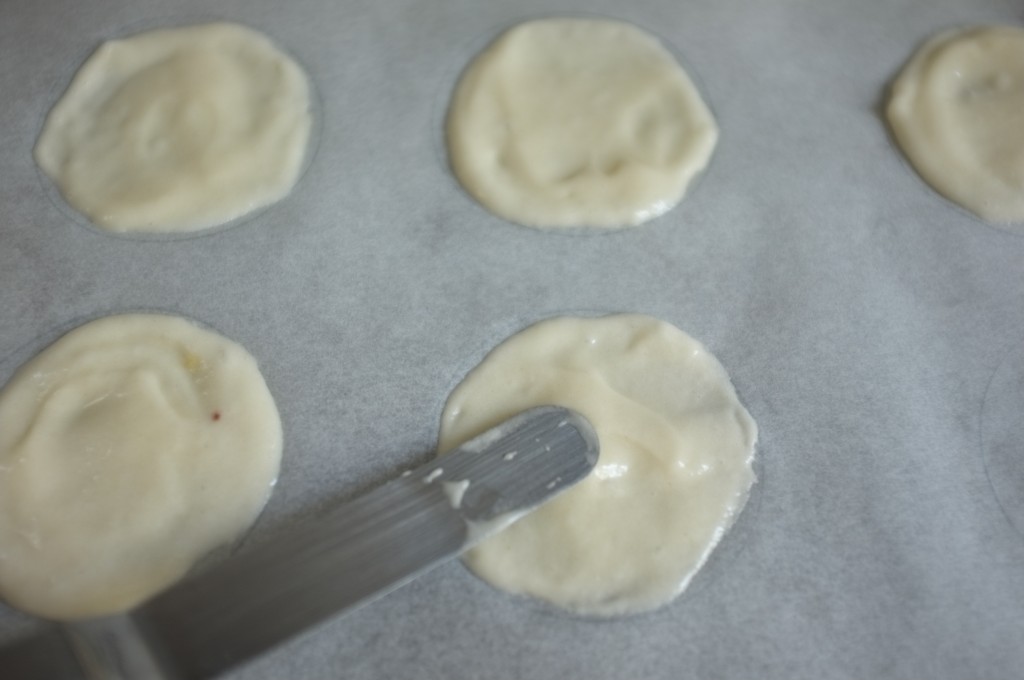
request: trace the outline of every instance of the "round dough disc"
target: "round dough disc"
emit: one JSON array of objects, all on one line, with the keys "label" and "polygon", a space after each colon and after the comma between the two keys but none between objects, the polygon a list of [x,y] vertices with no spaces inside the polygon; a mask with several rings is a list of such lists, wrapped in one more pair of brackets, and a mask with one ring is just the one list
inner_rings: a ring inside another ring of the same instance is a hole
[{"label": "round dough disc", "polygon": [[310,87],[300,67],[263,35],[242,26],[222,23],[175,29],[157,30],[105,43],[82,65],[65,94],[50,112],[34,152],[37,163],[56,184],[69,204],[89,217],[96,225],[113,231],[168,232],[189,231],[216,226],[277,201],[289,193],[301,171],[311,128]]},{"label": "round dough disc", "polygon": [[124,315],[99,319],[71,331],[19,369],[0,393],[0,595],[14,606],[49,619],[77,619],[125,610],[175,581],[209,551],[235,540],[251,525],[266,502],[278,474],[282,445],[281,424],[275,404],[252,356],[235,343],[180,318],[158,315]]},{"label": "round dough disc", "polygon": [[474,572],[497,587],[538,597],[579,613],[604,616],[632,613],[658,607],[680,594],[743,507],[755,480],[752,464],[758,429],[738,398],[723,367],[701,344],[666,322],[640,315],[617,315],[600,318],[557,318],[538,323],[500,344],[451,394],[442,417],[439,452],[451,449],[524,409],[547,404],[563,405],[581,413],[595,426],[600,442],[600,458],[593,472],[577,485],[471,551],[465,561]]},{"label": "round dough disc", "polygon": [[655,38],[633,26],[619,21],[562,18],[531,21],[510,29],[474,60],[461,78],[451,103],[446,128],[451,167],[466,190],[492,212],[514,222],[536,227],[620,227],[636,225],[663,214],[681,200],[692,178],[707,165],[717,139],[717,126],[697,90],[676,60]]},{"label": "round dough disc", "polygon": [[984,219],[995,223],[1024,221],[1024,29],[1002,25],[942,33],[925,43],[916,53],[893,84],[887,116],[898,143],[921,176],[940,193]]}]

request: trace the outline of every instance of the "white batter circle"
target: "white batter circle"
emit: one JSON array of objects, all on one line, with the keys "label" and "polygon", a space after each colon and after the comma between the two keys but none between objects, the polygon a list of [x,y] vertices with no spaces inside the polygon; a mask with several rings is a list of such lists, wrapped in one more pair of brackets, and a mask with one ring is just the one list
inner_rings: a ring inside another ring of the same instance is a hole
[{"label": "white batter circle", "polygon": [[443,411],[439,447],[442,454],[526,408],[548,404],[566,406],[583,414],[597,430],[601,449],[599,463],[585,480],[468,553],[465,561],[474,572],[500,589],[530,595],[585,615],[612,616],[650,610],[671,601],[683,591],[741,511],[756,480],[752,468],[758,428],[738,399],[725,370],[702,345],[670,324],[643,315],[615,315],[598,318],[559,317],[533,325],[497,346],[454,390]]},{"label": "white batter circle", "polygon": [[463,187],[488,210],[515,223],[544,228],[573,227],[615,228],[638,225],[667,212],[682,199],[691,181],[707,165],[717,140],[717,127],[699,92],[672,54],[653,36],[627,23],[601,19],[558,18],[529,21],[510,29],[478,55],[462,75],[452,98],[445,127],[450,166]]},{"label": "white batter circle", "polygon": [[22,366],[0,392],[0,596],[12,605],[42,617],[65,620],[103,615],[127,609],[175,581],[210,551],[236,540],[254,521],[267,500],[278,474],[282,447],[281,425],[276,406],[252,356],[236,343],[178,317],[142,314],[106,317],[75,328]]},{"label": "white batter circle", "polygon": [[291,192],[303,168],[312,129],[311,90],[306,76],[297,63],[259,32],[236,24],[218,23],[150,31],[102,44],[80,68],[65,93],[49,113],[34,152],[39,168],[52,180],[67,203],[99,227],[116,232],[188,232],[221,225],[276,202]]}]

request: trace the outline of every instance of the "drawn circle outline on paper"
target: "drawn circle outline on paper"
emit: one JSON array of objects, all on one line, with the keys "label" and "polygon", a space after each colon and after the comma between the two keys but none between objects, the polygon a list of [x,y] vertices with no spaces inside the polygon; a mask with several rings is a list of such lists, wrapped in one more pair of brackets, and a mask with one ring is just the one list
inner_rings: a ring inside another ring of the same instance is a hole
[{"label": "drawn circle outline on paper", "polygon": [[994,495],[1008,520],[1020,535],[1024,538],[1024,343],[1021,343],[1003,359],[993,374],[985,393],[981,414],[981,448],[987,478]]}]

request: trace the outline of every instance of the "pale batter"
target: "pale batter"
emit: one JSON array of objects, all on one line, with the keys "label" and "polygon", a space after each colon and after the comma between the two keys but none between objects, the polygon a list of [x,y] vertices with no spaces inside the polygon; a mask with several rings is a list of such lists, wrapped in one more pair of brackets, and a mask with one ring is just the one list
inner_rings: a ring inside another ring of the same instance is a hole
[{"label": "pale batter", "polygon": [[234,540],[251,525],[268,498],[278,472],[282,447],[281,425],[275,404],[252,356],[235,343],[180,318],[160,315],[128,315],[103,318],[73,330],[19,369],[0,394],[0,596],[19,609],[51,619],[75,619],[125,610],[176,580],[209,551]]},{"label": "pale batter", "polygon": [[579,484],[470,552],[465,561],[479,576],[501,588],[538,597],[583,614],[609,616],[637,612],[660,606],[680,594],[742,509],[755,480],[752,465],[758,429],[740,402],[722,366],[701,344],[669,324],[642,315],[618,315],[599,318],[553,318],[530,327],[496,347],[449,397],[442,419],[439,449],[443,453],[526,408],[550,403],[580,411],[595,426],[600,442],[600,458],[593,472]]},{"label": "pale batter", "polygon": [[717,141],[717,127],[699,92],[672,55],[652,36],[631,25],[618,21],[562,18],[531,21],[510,29],[474,60],[462,76],[451,103],[446,128],[451,167],[466,190],[493,213],[512,221],[535,227],[620,227],[636,225],[665,213],[682,199],[692,178],[706,166]]},{"label": "pale batter", "polygon": [[946,32],[931,39],[920,48],[894,83],[887,112],[895,138],[921,176],[942,194],[986,220],[996,222],[1024,222],[1024,28],[997,26]]},{"label": "pale batter", "polygon": [[311,130],[310,87],[300,67],[263,35],[239,25],[220,23],[167,30],[158,30],[104,43],[84,64],[47,119],[34,153],[38,164],[57,185],[69,204],[89,217],[97,225],[115,231],[168,232],[196,230],[216,226],[283,198],[298,181]]}]

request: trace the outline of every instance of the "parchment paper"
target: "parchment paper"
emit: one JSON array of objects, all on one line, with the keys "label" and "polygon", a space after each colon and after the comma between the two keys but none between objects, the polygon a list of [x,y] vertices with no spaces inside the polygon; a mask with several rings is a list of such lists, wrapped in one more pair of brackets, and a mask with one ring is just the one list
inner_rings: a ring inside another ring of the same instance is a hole
[{"label": "parchment paper", "polygon": [[[763,0],[504,2],[383,0],[377,4],[323,0],[205,2],[8,0],[0,15],[0,380],[58,334],[90,318],[123,311],[157,310],[187,315],[242,343],[258,358],[283,415],[286,457],[275,495],[245,545],[251,545],[430,456],[447,392],[498,342],[533,321],[561,313],[642,312],[668,320],[704,342],[723,363],[760,428],[760,482],[749,508],[684,596],[656,613],[612,621],[588,621],[496,591],[453,562],[358,613],[330,623],[236,672],[235,678],[1019,678],[1024,674],[1024,542],[993,493],[982,453],[982,404],[995,370],[1024,347],[1024,236],[987,225],[941,198],[918,178],[891,142],[879,113],[886,86],[919,43],[940,29],[966,24],[1023,22],[1021,5],[1010,0]],[[222,18],[264,31],[305,65],[319,95],[320,137],[307,173],[289,198],[238,226],[186,239],[141,240],[112,236],[84,226],[38,174],[31,152],[45,115],[84,58],[103,40],[155,27]],[[590,13],[630,20],[662,37],[700,84],[723,131],[712,165],[680,207],[640,229],[591,236],[537,232],[492,217],[461,190],[446,166],[441,128],[448,95],[466,62],[502,29],[528,17]],[[19,637],[38,623],[0,605],[0,641]]]}]

